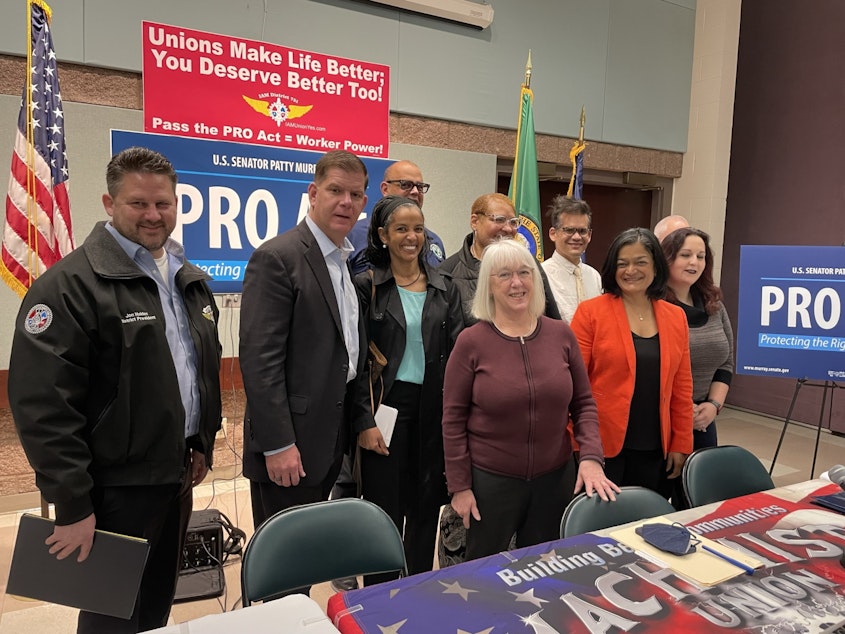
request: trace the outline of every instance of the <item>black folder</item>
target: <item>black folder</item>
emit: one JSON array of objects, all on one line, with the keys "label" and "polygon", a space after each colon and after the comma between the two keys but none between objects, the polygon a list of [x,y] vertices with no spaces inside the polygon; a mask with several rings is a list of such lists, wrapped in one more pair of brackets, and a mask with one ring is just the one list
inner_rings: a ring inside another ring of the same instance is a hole
[{"label": "black folder", "polygon": [[6,594],[40,600],[125,619],[131,617],[142,577],[149,549],[147,540],[96,530],[92,550],[84,562],[77,562],[78,550],[61,561],[49,552],[49,548],[44,542],[54,529],[53,520],[25,513],[21,518],[9,573]]},{"label": "black folder", "polygon": [[838,512],[845,515],[845,491],[832,494],[813,497],[811,501],[816,504]]}]

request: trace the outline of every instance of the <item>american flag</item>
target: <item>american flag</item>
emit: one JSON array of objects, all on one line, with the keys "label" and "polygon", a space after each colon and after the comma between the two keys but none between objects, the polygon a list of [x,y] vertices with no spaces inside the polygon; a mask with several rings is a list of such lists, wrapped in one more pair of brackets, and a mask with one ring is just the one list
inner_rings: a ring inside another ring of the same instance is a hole
[{"label": "american flag", "polygon": [[30,45],[27,58],[30,77],[24,88],[12,160],[8,193],[6,199],[6,221],[2,244],[2,264],[0,274],[9,286],[22,297],[33,280],[74,248],[68,193],[68,169],[65,145],[64,122],[56,59],[49,27],[51,10],[42,0],[29,0],[28,5],[30,17]]}]

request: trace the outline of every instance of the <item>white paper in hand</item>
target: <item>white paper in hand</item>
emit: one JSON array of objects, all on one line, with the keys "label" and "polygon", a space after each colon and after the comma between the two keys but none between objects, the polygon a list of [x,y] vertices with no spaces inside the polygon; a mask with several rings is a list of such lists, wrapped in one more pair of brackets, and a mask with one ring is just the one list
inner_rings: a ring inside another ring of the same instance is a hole
[{"label": "white paper in hand", "polygon": [[382,404],[377,409],[374,417],[377,427],[381,432],[386,446],[389,448],[398,412],[396,408]]}]

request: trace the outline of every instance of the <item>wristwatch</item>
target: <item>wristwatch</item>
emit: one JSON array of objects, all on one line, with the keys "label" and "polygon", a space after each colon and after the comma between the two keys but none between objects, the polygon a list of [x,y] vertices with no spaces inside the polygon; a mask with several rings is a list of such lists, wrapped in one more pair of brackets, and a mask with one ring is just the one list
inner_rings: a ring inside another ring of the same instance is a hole
[{"label": "wristwatch", "polygon": [[717,412],[717,414],[719,414],[723,406],[723,404],[718,401],[714,399],[708,399],[704,402],[707,402],[711,404],[716,408]]}]

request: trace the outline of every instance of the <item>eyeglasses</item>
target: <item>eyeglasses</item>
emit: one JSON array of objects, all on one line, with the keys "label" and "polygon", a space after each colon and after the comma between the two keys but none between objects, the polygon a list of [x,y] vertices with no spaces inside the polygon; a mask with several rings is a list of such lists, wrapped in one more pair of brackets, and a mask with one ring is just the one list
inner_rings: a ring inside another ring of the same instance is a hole
[{"label": "eyeglasses", "polygon": [[503,225],[508,224],[512,228],[518,228],[520,224],[519,218],[515,217],[510,218],[503,215],[499,215],[487,213],[482,212],[482,214],[491,220],[494,224],[499,225]]},{"label": "eyeglasses", "polygon": [[401,179],[396,180],[387,180],[384,182],[391,184],[396,184],[403,192],[410,192],[415,186],[419,192],[425,194],[430,189],[430,184],[422,182],[416,182],[411,180]]},{"label": "eyeglasses", "polygon": [[567,236],[571,236],[577,233],[582,237],[587,237],[593,231],[589,228],[563,227],[556,227],[555,230],[563,233],[567,235]]},{"label": "eyeglasses", "polygon": [[532,275],[532,271],[526,268],[513,271],[507,270],[503,270],[493,274],[491,276],[496,278],[501,282],[509,282],[515,273],[520,281],[527,281]]}]

